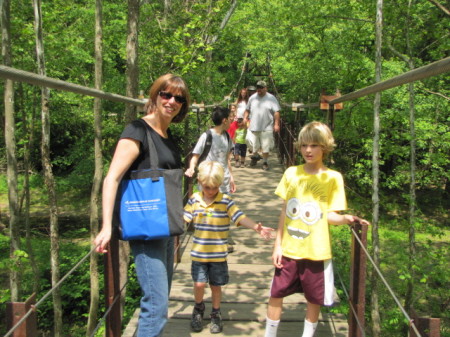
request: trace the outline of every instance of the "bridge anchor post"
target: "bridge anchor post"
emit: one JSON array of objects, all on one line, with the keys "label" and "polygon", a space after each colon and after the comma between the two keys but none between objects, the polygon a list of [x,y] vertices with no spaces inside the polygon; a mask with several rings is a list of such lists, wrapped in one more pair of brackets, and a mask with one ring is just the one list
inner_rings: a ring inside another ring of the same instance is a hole
[{"label": "bridge anchor post", "polygon": [[[419,317],[417,313],[412,308],[410,316],[421,336],[422,337],[440,337],[440,318],[423,317]],[[420,337],[415,333],[414,329],[410,327],[409,332],[411,337]]]},{"label": "bridge anchor post", "polygon": [[[350,289],[349,299],[350,305],[349,320],[349,337],[361,337],[364,335],[365,321],[364,312],[365,314],[365,290],[366,268],[366,262],[367,258],[362,248],[359,243],[352,234],[351,253]],[[362,244],[367,248],[367,226],[364,226],[358,223],[352,227]]]},{"label": "bridge anchor post", "polygon": [[[7,330],[9,330],[17,324],[28,312],[33,307],[36,302],[36,293],[34,293],[24,302],[11,302],[7,303],[6,310],[6,320]],[[34,310],[17,328],[11,335],[13,337],[32,337],[37,336],[37,316]]]}]

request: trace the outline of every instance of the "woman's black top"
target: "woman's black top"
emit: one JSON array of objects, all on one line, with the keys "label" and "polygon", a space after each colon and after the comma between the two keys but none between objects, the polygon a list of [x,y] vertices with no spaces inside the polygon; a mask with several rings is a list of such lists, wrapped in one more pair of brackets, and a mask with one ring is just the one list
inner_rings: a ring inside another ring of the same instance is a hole
[{"label": "woman's black top", "polygon": [[170,134],[170,130],[168,130],[168,138],[163,138],[149,125],[138,120],[135,120],[126,126],[120,137],[121,139],[128,138],[136,140],[140,142],[140,153],[129,169],[130,171],[150,168],[150,164],[148,146],[146,139],[146,133],[145,126],[149,130],[157,152],[159,161],[158,168],[165,169],[178,169],[183,167],[181,159],[180,150]]}]

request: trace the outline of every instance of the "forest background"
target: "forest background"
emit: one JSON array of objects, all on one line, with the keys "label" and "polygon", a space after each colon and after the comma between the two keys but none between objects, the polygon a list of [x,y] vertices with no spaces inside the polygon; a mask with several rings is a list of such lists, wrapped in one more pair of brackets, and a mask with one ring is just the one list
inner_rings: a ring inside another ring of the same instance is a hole
[{"label": "forest background", "polygon": [[[316,103],[322,90],[332,95],[338,88],[344,95],[375,82],[375,34],[376,2],[352,0],[315,1],[297,0],[253,0],[249,1],[201,0],[127,1],[112,0],[102,3],[103,20],[102,59],[103,78],[102,90],[127,96],[129,72],[128,56],[130,11],[134,11],[138,24],[138,72],[133,75],[137,85],[134,92],[147,92],[152,82],[163,73],[172,72],[182,75],[188,82],[193,101],[226,105],[235,101],[237,91],[264,78],[269,84],[269,91],[277,95],[283,105],[282,118],[291,122],[297,119],[289,107],[292,102]],[[441,336],[450,336],[449,221],[450,78],[445,74],[414,83],[414,97],[416,157],[414,215],[411,223],[410,104],[411,88],[406,85],[382,92],[380,114],[379,194],[380,212],[379,222],[381,266],[398,295],[422,314],[441,318]],[[4,322],[4,304],[12,298],[9,282],[11,270],[16,271],[21,281],[17,300],[24,300],[37,288],[39,299],[51,285],[49,206],[51,199],[46,188],[41,148],[42,128],[41,88],[21,83],[14,83],[14,109],[19,198],[18,202],[19,248],[10,260],[10,222],[5,135],[5,117],[1,117],[0,244],[0,287],[1,318]],[[89,250],[91,201],[96,159],[93,99],[68,92],[52,90],[49,97],[51,166],[54,174],[59,223],[60,267],[62,276]],[[383,11],[382,80],[450,56],[449,4],[431,0],[385,0]],[[91,87],[95,84],[95,15],[99,2],[85,0],[69,1],[54,0],[41,3],[46,76]],[[352,208],[370,221],[372,212],[372,180],[374,129],[374,98],[370,96],[343,104],[345,108],[336,114],[334,132],[338,145],[333,157],[333,167],[344,173]],[[36,39],[32,1],[10,2],[11,66],[37,74]],[[62,290],[63,335],[84,335],[89,309],[89,266],[84,266]],[[122,104],[104,100],[101,111],[101,162],[106,173],[117,139],[132,113]],[[379,327],[384,337],[404,335],[406,324],[385,290],[379,289],[381,314]],[[188,134],[183,125],[173,126],[172,130],[182,148],[189,148],[195,141],[202,125],[208,125],[208,114],[201,115],[201,124],[193,111],[188,117]],[[54,306],[49,301],[39,311],[39,325],[42,335],[52,335]],[[129,285],[126,317],[137,307],[138,287],[133,282]],[[324,119],[324,113],[311,108],[302,120]],[[417,251],[412,263],[408,251],[411,245],[411,225],[416,230],[414,244]],[[414,284],[415,294],[408,294],[408,282]],[[0,111],[4,114],[6,102],[1,100]],[[27,250],[26,235],[34,250]],[[348,256],[338,254],[337,258],[346,261]],[[6,87],[0,86],[0,93],[4,96]],[[25,186],[29,186],[30,194],[28,200]],[[368,311],[367,320],[371,323],[372,317]],[[2,52],[6,42],[2,38]]]}]

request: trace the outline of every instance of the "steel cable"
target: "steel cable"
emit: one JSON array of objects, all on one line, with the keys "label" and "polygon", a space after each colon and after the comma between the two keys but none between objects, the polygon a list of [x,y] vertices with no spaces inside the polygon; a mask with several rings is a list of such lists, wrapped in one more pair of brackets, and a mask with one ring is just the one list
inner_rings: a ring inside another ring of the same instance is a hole
[{"label": "steel cable", "polygon": [[421,337],[421,335],[417,329],[413,321],[407,313],[396,296],[394,292],[391,288],[381,272],[368,252],[357,235],[353,227],[351,230],[355,238],[358,242],[361,247],[372,264],[374,269],[378,274],[381,279],[393,298],[399,308],[405,317],[416,334],[417,337]]},{"label": "steel cable", "polygon": [[90,252],[85,255],[68,273],[57,282],[57,284],[50,289],[35,305],[33,305],[31,309],[3,336],[6,337],[11,336],[12,333],[30,316],[32,312],[36,310],[65,280],[92,254],[95,251],[96,247],[93,247]]},{"label": "steel cable", "polygon": [[90,336],[91,337],[93,337],[105,320],[114,306],[118,299],[120,299],[120,296],[123,291],[128,284],[129,282],[128,278],[127,281],[120,290],[119,292],[115,297],[112,303],[105,312],[101,319],[99,321],[97,325]]}]

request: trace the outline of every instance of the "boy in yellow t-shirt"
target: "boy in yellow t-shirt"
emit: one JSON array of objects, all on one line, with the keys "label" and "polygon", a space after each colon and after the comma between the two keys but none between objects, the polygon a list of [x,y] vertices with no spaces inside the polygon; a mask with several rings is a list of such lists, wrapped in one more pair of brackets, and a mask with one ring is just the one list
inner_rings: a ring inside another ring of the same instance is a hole
[{"label": "boy in yellow t-shirt", "polygon": [[305,164],[288,168],[285,172],[275,192],[280,197],[285,201],[280,216],[272,257],[273,264],[276,267],[271,288],[267,314],[265,337],[275,337],[281,317],[283,298],[297,292],[304,293],[307,303],[307,307],[303,333],[302,337],[312,337],[317,327],[321,305],[333,305],[333,295],[334,283],[329,225],[351,224],[357,222],[366,225],[370,225],[367,221],[356,216],[346,214],[342,215],[337,212],[347,209],[343,178],[339,172],[329,169],[323,164],[323,160],[335,147],[334,139],[330,130],[325,124],[318,122],[311,122],[303,127],[299,135],[298,142]]},{"label": "boy in yellow t-shirt", "polygon": [[256,223],[248,217],[239,209],[230,196],[219,191],[224,178],[224,170],[222,165],[215,161],[204,161],[199,165],[198,174],[198,181],[202,188],[200,192],[195,193],[188,201],[184,210],[184,218],[187,223],[193,223],[195,230],[191,255],[192,263],[191,272],[194,283],[194,294],[195,304],[191,321],[191,331],[200,332],[203,328],[203,318],[205,307],[203,300],[206,284],[210,285],[212,297],[212,305],[210,333],[219,333],[223,330],[220,309],[220,305],[222,293],[221,287],[227,284],[229,279],[227,260],[227,245],[230,226],[230,221],[254,230],[267,240],[272,237],[273,229]]}]

